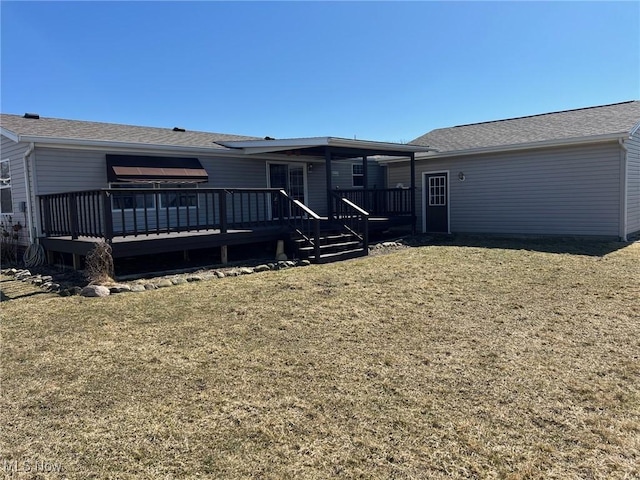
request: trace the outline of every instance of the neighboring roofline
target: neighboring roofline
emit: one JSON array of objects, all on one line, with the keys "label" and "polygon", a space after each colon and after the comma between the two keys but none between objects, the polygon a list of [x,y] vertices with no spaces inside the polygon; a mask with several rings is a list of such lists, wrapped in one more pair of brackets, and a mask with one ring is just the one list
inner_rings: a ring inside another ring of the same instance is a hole
[{"label": "neighboring roofline", "polygon": [[[416,156],[416,160],[448,158],[450,157],[509,152],[554,147],[558,147],[584,144],[599,143],[617,140],[621,138],[627,138],[630,136],[629,132],[622,132],[620,133],[562,139],[558,139],[524,143],[458,150],[440,152],[424,155]],[[407,162],[408,158],[397,157],[378,160],[381,164]]]},{"label": "neighboring roofline", "polygon": [[364,140],[348,139],[336,137],[310,137],[308,138],[294,138],[275,140],[252,140],[230,141],[217,141],[216,143],[227,148],[242,149],[249,154],[270,153],[289,150],[293,148],[334,147],[338,148],[359,149],[368,149],[381,151],[388,150],[398,152],[397,151],[410,153],[435,151],[433,148],[411,144],[403,144]]}]

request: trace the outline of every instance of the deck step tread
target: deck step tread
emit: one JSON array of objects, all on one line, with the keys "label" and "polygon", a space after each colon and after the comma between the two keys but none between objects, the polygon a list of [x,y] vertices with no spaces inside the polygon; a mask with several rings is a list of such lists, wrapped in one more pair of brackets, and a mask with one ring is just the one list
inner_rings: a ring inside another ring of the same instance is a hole
[{"label": "deck step tread", "polygon": [[[326,244],[321,244],[320,247],[321,250],[325,249],[338,248],[343,248],[354,247],[358,246],[361,242],[357,241],[351,241],[349,242],[334,243]],[[297,250],[306,252],[307,251],[313,251],[315,246],[305,246],[300,248]]]},{"label": "deck step tread", "polygon": [[321,254],[319,259],[316,262],[316,257],[313,255],[309,256],[309,260],[318,263],[326,263],[335,261],[361,257],[367,254],[361,249],[356,249],[354,250],[347,250],[339,252],[333,253]]}]

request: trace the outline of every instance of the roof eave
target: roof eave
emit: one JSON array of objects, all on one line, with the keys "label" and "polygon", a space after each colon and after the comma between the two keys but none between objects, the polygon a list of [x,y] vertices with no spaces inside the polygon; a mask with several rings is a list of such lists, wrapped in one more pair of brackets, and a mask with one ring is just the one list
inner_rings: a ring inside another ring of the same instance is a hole
[{"label": "roof eave", "polygon": [[[488,147],[439,152],[436,151],[429,154],[416,156],[416,160],[462,156],[529,150],[542,148],[557,147],[585,144],[600,143],[610,141],[615,141],[621,138],[629,138],[629,132],[619,132],[621,133],[607,134],[594,136],[580,137],[557,140],[558,139],[544,141]],[[380,163],[396,163],[409,161],[407,158],[394,157],[380,160]]]},{"label": "roof eave", "polygon": [[296,138],[276,140],[220,141],[216,142],[217,144],[228,148],[237,149],[241,149],[248,154],[270,153],[298,148],[329,147],[356,149],[384,150],[405,152],[409,153],[434,151],[430,147],[407,144],[401,144],[354,139],[354,140],[335,137],[312,137],[308,138]]},{"label": "roof eave", "polygon": [[120,142],[108,140],[96,140],[76,139],[52,137],[47,137],[27,135],[18,135],[15,141],[20,142],[32,142],[42,146],[59,146],[105,148],[106,147],[118,149],[134,149],[153,150],[176,151],[184,151],[208,153],[223,152],[227,154],[232,152],[232,150],[225,148],[197,146],[188,146],[126,142]]}]

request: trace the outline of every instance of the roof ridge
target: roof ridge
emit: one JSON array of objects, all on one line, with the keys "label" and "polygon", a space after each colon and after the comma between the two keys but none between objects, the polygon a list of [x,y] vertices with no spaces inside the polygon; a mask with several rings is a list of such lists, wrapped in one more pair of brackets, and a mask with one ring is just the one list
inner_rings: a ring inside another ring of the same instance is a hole
[{"label": "roof ridge", "polygon": [[504,122],[509,121],[529,118],[540,117],[550,115],[586,110],[595,109],[633,103],[637,102],[637,100],[631,100],[627,101],[619,102],[609,104],[601,105],[556,111],[530,115],[494,120],[458,125],[451,127],[445,127],[441,129],[455,128],[494,123]]}]

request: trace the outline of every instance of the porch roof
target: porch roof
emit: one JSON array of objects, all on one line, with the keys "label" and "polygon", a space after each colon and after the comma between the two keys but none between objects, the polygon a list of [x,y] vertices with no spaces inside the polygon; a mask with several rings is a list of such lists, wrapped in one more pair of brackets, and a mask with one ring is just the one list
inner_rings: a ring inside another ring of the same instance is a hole
[{"label": "porch roof", "polygon": [[332,158],[350,158],[366,156],[405,156],[412,153],[434,151],[428,146],[350,139],[335,137],[312,137],[308,138],[272,139],[228,141],[217,141],[216,144],[229,148],[239,150],[248,155],[274,153],[296,156],[313,157],[324,160],[327,150],[331,152]]}]

